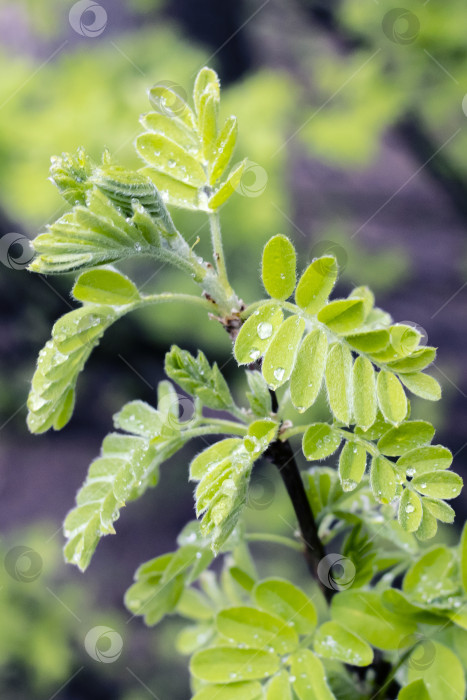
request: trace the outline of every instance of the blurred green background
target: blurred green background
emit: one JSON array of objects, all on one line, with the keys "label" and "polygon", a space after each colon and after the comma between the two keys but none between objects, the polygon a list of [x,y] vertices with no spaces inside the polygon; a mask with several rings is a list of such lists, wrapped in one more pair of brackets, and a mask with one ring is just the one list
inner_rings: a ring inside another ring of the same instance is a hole
[{"label": "blurred green background", "polygon": [[[166,80],[188,95],[197,70],[206,62],[218,71],[224,86],[222,110],[239,115],[239,159],[250,158],[241,189],[221,211],[232,281],[247,303],[262,294],[257,275],[262,244],[277,231],[289,234],[301,252],[303,265],[329,250],[336,255],[343,273],[339,289],[347,294],[352,285],[371,284],[379,302],[399,321],[415,320],[431,344],[441,347],[434,371],[444,388],[443,406],[412,406],[419,416],[429,416],[439,427],[437,439],[452,448],[459,473],[466,472],[467,376],[464,349],[467,344],[466,302],[467,240],[467,48],[464,40],[467,12],[461,0],[362,3],[357,0],[224,0],[110,0],[98,2],[59,0],[1,0],[0,5],[0,389],[0,511],[2,562],[0,588],[0,694],[7,700],[94,700],[143,700],[150,697],[188,699],[187,673],[172,647],[178,623],[147,630],[123,609],[122,597],[139,562],[173,548],[176,534],[192,515],[191,487],[184,480],[188,451],[165,468],[159,488],[121,516],[116,537],[105,540],[85,577],[61,563],[61,523],[115,413],[126,400],[139,397],[152,403],[165,352],[173,341],[191,350],[199,344],[241,390],[244,381],[235,369],[228,338],[217,325],[181,307],[152,309],[123,321],[107,334],[80,381],[76,413],[65,433],[32,438],[25,430],[25,402],[37,352],[46,341],[53,321],[70,308],[70,279],[33,276],[24,271],[29,240],[66,209],[47,177],[50,156],[82,146],[97,160],[105,146],[121,164],[137,165],[132,143],[139,130],[138,115],[148,110],[146,88]],[[271,469],[258,468],[258,493],[247,513],[255,527],[287,533],[293,518]],[[189,283],[165,268],[132,264],[128,269],[146,291],[189,290]],[[112,665],[88,655],[84,642],[89,631],[102,626],[112,629],[124,646]],[[207,225],[202,216],[175,213],[180,228],[201,253],[206,250]],[[264,567],[297,567],[297,561],[263,548]],[[459,522],[465,519],[465,498],[456,504]]]}]

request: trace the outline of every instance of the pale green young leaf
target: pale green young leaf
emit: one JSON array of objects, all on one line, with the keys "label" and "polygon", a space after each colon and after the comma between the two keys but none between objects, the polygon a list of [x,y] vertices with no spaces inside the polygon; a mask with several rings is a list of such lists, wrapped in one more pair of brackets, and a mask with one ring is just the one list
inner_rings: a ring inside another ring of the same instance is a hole
[{"label": "pale green young leaf", "polygon": [[459,475],[449,471],[434,471],[432,472],[426,472],[413,478],[411,484],[419,493],[430,497],[448,500],[457,497],[461,492],[463,484],[463,480]]},{"label": "pale green young leaf", "polygon": [[257,606],[266,612],[281,617],[285,624],[289,624],[300,635],[312,633],[316,627],[317,619],[317,614],[315,606],[305,593],[298,587],[286,580],[277,578],[270,578],[257,583],[253,591],[252,596]]},{"label": "pale green young leaf", "polygon": [[320,659],[308,649],[304,649],[295,653],[288,659],[291,666],[291,682],[295,692],[300,700],[328,700],[337,700],[328,685],[324,667]]},{"label": "pale green young leaf", "polygon": [[421,499],[422,509],[422,516],[420,524],[416,531],[416,535],[417,539],[421,541],[425,541],[432,538],[437,534],[438,526],[438,522],[436,518],[432,513],[426,506],[425,499]]},{"label": "pale green young leaf", "polygon": [[334,453],[339,446],[342,440],[342,436],[327,423],[316,423],[309,426],[304,434],[302,444],[303,453],[308,461],[315,461],[323,459]]},{"label": "pale green young leaf", "polygon": [[339,475],[342,487],[344,491],[350,491],[354,490],[361,480],[365,472],[367,455],[364,447],[358,443],[349,441],[345,443],[340,455],[339,462]]},{"label": "pale green young leaf", "polygon": [[265,353],[262,365],[262,369],[263,375],[269,386],[274,390],[278,388],[288,380],[293,370],[298,349],[305,327],[305,320],[296,316],[289,316],[282,324],[274,336]]},{"label": "pale green young leaf", "polygon": [[332,412],[337,419],[347,425],[351,422],[352,414],[352,372],[353,362],[351,353],[347,346],[340,343],[334,343],[329,350],[326,364],[325,377],[329,402]]},{"label": "pale green young leaf", "polygon": [[365,308],[363,300],[359,299],[339,299],[331,302],[322,308],[317,315],[318,320],[336,333],[344,335],[357,328],[364,322]]},{"label": "pale green young leaf", "polygon": [[405,469],[408,476],[419,475],[428,472],[438,470],[449,469],[453,459],[452,454],[446,447],[439,445],[430,445],[423,447],[416,448],[406,452],[398,459],[396,464],[399,469]]},{"label": "pale green young leaf", "polygon": [[390,341],[389,331],[386,329],[376,329],[358,333],[346,335],[346,340],[352,347],[359,351],[371,354],[385,349],[388,345]]},{"label": "pale green young leaf", "polygon": [[199,210],[204,211],[209,211],[206,195],[202,194],[203,190],[165,174],[148,166],[142,168],[140,172],[149,178],[164,198],[164,201],[169,205],[181,208],[195,211]]},{"label": "pale green young leaf", "polygon": [[295,630],[291,627],[281,618],[253,607],[241,606],[222,610],[216,617],[216,624],[218,632],[229,641],[233,641],[238,644],[257,649],[268,649],[282,655],[290,653],[298,647],[298,636]]},{"label": "pale green young leaf", "polygon": [[151,169],[196,188],[202,187],[206,181],[206,174],[200,162],[181,147],[161,134],[151,132],[142,134],[136,138],[136,150]]},{"label": "pale green young leaf", "polygon": [[321,388],[325,369],[328,346],[326,333],[320,329],[316,329],[306,335],[298,350],[295,365],[290,378],[290,390],[292,403],[299,412],[302,412],[309,408],[315,401]]},{"label": "pale green young leaf", "polygon": [[322,624],[317,630],[315,634],[313,643],[314,651],[323,658],[332,659],[355,666],[367,666],[373,662],[373,652],[370,646],[360,637],[336,621],[330,621]]},{"label": "pale green young leaf", "polygon": [[214,154],[210,168],[209,184],[213,185],[222,177],[230,161],[235,148],[237,136],[237,121],[234,116],[230,116],[226,120],[220,132],[215,145]]},{"label": "pale green young leaf", "polygon": [[397,700],[432,700],[431,696],[428,692],[427,688],[423,680],[419,679],[414,681],[410,683],[406,686],[402,688],[397,697]]},{"label": "pale green young leaf", "polygon": [[231,169],[226,179],[222,181],[218,188],[208,201],[208,205],[211,210],[217,210],[221,205],[225,203],[230,196],[237,190],[241,182],[242,177],[247,164],[247,159],[244,159],[241,163]]},{"label": "pale green young leaf", "polygon": [[420,371],[424,369],[433,362],[436,356],[436,349],[428,346],[428,347],[421,348],[413,352],[409,357],[402,359],[389,362],[388,367],[393,371],[400,373],[407,373],[411,374]]},{"label": "pale green young leaf", "polygon": [[141,116],[140,122],[146,131],[152,132],[163,135],[172,141],[180,145],[194,155],[199,156],[200,145],[196,133],[181,121],[170,118],[167,114],[163,114],[158,112],[150,112]]},{"label": "pale green young leaf", "polygon": [[368,286],[361,286],[354,288],[347,298],[352,299],[356,298],[363,300],[364,304],[364,315],[366,319],[370,313],[374,309],[375,298],[373,293]]},{"label": "pale green young leaf", "polygon": [[415,532],[419,527],[422,520],[423,512],[421,499],[417,495],[415,492],[408,488],[405,488],[402,493],[399,506],[398,515],[399,522],[406,532]]},{"label": "pale green young leaf", "polygon": [[410,595],[413,600],[426,604],[439,598],[441,594],[448,595],[455,593],[458,588],[458,583],[454,579],[453,574],[456,563],[454,554],[445,546],[437,546],[425,552],[422,557],[411,566],[404,577],[402,588],[403,592]]},{"label": "pale green young leaf", "polygon": [[176,91],[165,85],[156,85],[148,91],[148,97],[151,104],[156,111],[162,114],[166,114],[172,120],[176,123],[180,123],[190,130],[194,129],[195,125],[195,118],[193,113],[185,101]]},{"label": "pale green young leaf", "polygon": [[261,417],[266,416],[272,412],[272,406],[271,397],[267,383],[260,372],[255,370],[245,372],[250,390],[246,395],[251,409],[254,414]]},{"label": "pale green young leaf", "polygon": [[[215,632],[214,627],[212,623],[200,623],[202,624],[191,625],[182,629],[175,641],[175,647],[179,654],[190,656],[198,650],[212,643]],[[180,601],[176,608],[177,614],[182,614],[180,611]]]},{"label": "pale green young leaf", "polygon": [[379,593],[359,590],[338,592],[332,599],[331,608],[332,619],[345,626],[364,639],[373,646],[385,650],[398,649],[402,641],[416,630],[416,624],[405,616],[389,611],[383,604]]},{"label": "pale green young leaf", "polygon": [[450,523],[454,522],[455,516],[455,512],[450,505],[441,500],[425,497],[422,501],[424,511],[427,510],[438,520],[445,523]]},{"label": "pale green young leaf", "polygon": [[93,349],[98,343],[105,330],[127,310],[123,307],[117,311],[108,306],[87,305],[62,316],[55,324],[52,330],[52,337],[39,353],[38,361],[27,403],[29,411],[27,421],[30,432],[41,433],[52,427],[57,430],[62,428],[70,419],[74,403],[74,394],[77,378]]},{"label": "pale green young leaf", "polygon": [[266,694],[266,700],[292,700],[291,689],[289,679],[289,674],[284,670],[275,675],[268,684]]},{"label": "pale green young leaf", "polygon": [[269,444],[275,439],[279,427],[277,422],[269,418],[262,418],[251,423],[248,427],[247,434],[244,438],[243,442],[247,450],[254,458],[266,450]]},{"label": "pale green young leaf", "polygon": [[436,641],[433,641],[433,661],[428,667],[422,666],[416,662],[420,652],[415,649],[412,653],[414,659],[413,663],[408,662],[408,679],[410,683],[418,680],[422,680],[428,690],[430,700],[446,700],[446,696],[451,700],[464,700],[466,689],[464,670],[458,656],[450,649]]},{"label": "pale green young leaf", "polygon": [[197,455],[192,461],[190,465],[190,480],[199,481],[207,474],[209,468],[212,464],[221,462],[226,458],[238,447],[242,444],[241,438],[227,438],[215,443]]},{"label": "pale green young leaf", "polygon": [[257,680],[263,680],[274,675],[279,668],[280,663],[279,658],[275,653],[269,651],[256,649],[244,649],[232,647],[215,646],[195,653],[190,662],[190,672],[197,679],[211,683],[231,684],[238,681]]},{"label": "pale green young leaf", "polygon": [[209,685],[204,687],[193,696],[191,700],[260,700],[262,697],[262,687],[257,681],[233,682],[228,685]]},{"label": "pale green young leaf", "polygon": [[160,413],[151,406],[145,402],[137,400],[126,404],[114,417],[114,424],[116,428],[142,436],[151,439],[160,433],[164,422]]},{"label": "pale green young leaf", "polygon": [[218,117],[219,99],[212,94],[206,92],[201,96],[200,107],[198,117],[198,131],[201,137],[203,148],[203,152],[204,160],[211,163],[216,154],[215,146],[217,141],[218,135],[217,121]]},{"label": "pale green young leaf", "polygon": [[73,288],[72,293],[75,298],[80,301],[113,306],[119,306],[129,304],[140,299],[138,289],[130,279],[117,271],[109,269],[102,269],[98,270],[90,270],[85,272],[80,275]]},{"label": "pale green young leaf", "polygon": [[353,411],[356,424],[364,430],[368,430],[372,426],[376,419],[377,409],[376,382],[375,373],[372,363],[366,357],[358,356],[354,362],[353,371]]},{"label": "pale green young leaf", "polygon": [[250,364],[258,359],[265,353],[271,342],[274,335],[282,324],[283,318],[283,313],[279,306],[273,303],[268,303],[263,305],[252,314],[246,321],[241,328],[236,340],[234,348],[234,354],[238,364]]},{"label": "pale green young leaf", "polygon": [[393,373],[382,369],[378,374],[377,379],[377,390],[378,404],[385,419],[391,423],[397,425],[403,421],[407,414],[407,400],[401,383]]},{"label": "pale green young leaf", "polygon": [[189,619],[204,622],[213,620],[215,613],[210,600],[200,591],[193,587],[185,588],[181,597],[177,605],[177,613]]},{"label": "pale green young leaf", "polygon": [[431,442],[434,435],[435,431],[432,425],[426,421],[415,420],[405,422],[401,425],[391,429],[384,434],[378,442],[378,449],[384,454],[388,456],[396,456],[403,455],[408,452],[424,446]]},{"label": "pale green young leaf", "polygon": [[370,474],[370,481],[372,490],[375,497],[380,503],[388,504],[395,498],[397,486],[397,481],[395,472],[390,461],[379,455],[372,458]]},{"label": "pale green young leaf", "polygon": [[400,379],[403,384],[414,394],[426,400],[433,401],[438,401],[441,397],[441,387],[435,378],[421,372],[401,374]]},{"label": "pale green young leaf", "polygon": [[165,373],[190,394],[198,397],[207,407],[217,409],[229,409],[234,403],[228,385],[215,362],[211,367],[204,354],[200,350],[196,357],[176,346],[172,346],[171,351],[165,355]]},{"label": "pale green young leaf", "polygon": [[199,115],[201,111],[203,98],[207,95],[212,96],[215,100],[219,101],[220,97],[220,81],[215,71],[207,67],[203,67],[198,73],[195,80],[193,92],[193,100],[197,114]]},{"label": "pale green young leaf", "polygon": [[338,268],[337,263],[335,258],[331,256],[325,256],[313,261],[308,267],[302,275],[298,283],[295,294],[295,300],[298,306],[310,314],[316,314],[325,304],[333,288],[337,278]]},{"label": "pale green young leaf", "polygon": [[296,279],[296,256],[294,247],[290,241],[286,236],[279,234],[269,240],[263,251],[262,262],[262,276],[263,284],[269,296],[279,300],[285,300],[291,295],[295,287]]}]

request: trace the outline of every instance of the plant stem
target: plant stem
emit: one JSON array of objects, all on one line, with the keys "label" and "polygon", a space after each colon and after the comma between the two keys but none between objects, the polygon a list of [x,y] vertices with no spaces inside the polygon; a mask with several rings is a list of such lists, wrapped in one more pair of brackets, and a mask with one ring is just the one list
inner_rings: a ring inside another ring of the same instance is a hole
[{"label": "plant stem", "polygon": [[199,306],[208,311],[211,312],[215,309],[215,304],[209,300],[189,294],[165,292],[158,294],[143,296],[141,301],[136,301],[133,308],[136,309],[141,306],[148,304],[154,304],[168,302],[180,302],[193,304]]},{"label": "plant stem", "polygon": [[324,547],[319,537],[317,527],[304,487],[303,482],[290,443],[276,441],[270,445],[265,455],[271,459],[278,469],[292,503],[297,519],[305,548],[305,555],[309,568],[327,599],[331,598],[332,592],[323,585],[318,576],[318,566],[320,562],[326,555]]},{"label": "plant stem", "polygon": [[220,220],[218,212],[214,212],[209,214],[212,244],[215,262],[218,273],[219,280],[224,288],[228,296],[233,296],[233,291],[228,280],[223,249],[222,238],[220,224]]},{"label": "plant stem", "polygon": [[230,421],[222,419],[217,419],[209,417],[204,419],[206,423],[205,427],[213,426],[217,426],[220,428],[224,428],[226,433],[232,432],[232,433],[244,436],[247,432],[247,426],[234,421]]},{"label": "plant stem", "polygon": [[290,538],[283,536],[274,534],[262,533],[250,533],[245,536],[246,540],[252,542],[263,542],[268,543],[279,544],[301,552],[303,548],[301,544]]}]

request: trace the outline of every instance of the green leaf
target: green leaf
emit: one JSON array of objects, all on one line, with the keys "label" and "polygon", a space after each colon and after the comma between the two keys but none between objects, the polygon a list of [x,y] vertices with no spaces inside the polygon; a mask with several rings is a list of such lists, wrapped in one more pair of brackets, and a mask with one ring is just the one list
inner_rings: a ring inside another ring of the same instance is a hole
[{"label": "green leaf", "polygon": [[117,271],[109,269],[102,269],[87,271],[81,274],[73,287],[72,294],[78,301],[115,306],[119,306],[132,303],[141,299],[137,288],[131,280]]},{"label": "green leaf", "polygon": [[384,606],[378,593],[358,590],[349,590],[337,593],[332,599],[331,608],[332,619],[348,628],[364,639],[373,646],[384,650],[399,649],[402,640],[415,631],[416,624],[405,616],[391,612]]},{"label": "green leaf", "polygon": [[70,420],[74,403],[74,392],[77,379],[93,349],[98,343],[105,330],[125,312],[125,307],[117,311],[107,306],[87,305],[62,316],[54,325],[51,338],[39,353],[38,361],[27,403],[29,411],[27,421],[30,432],[41,433],[52,427],[58,431]]},{"label": "green leaf", "polygon": [[198,590],[192,587],[190,588],[185,588],[177,606],[177,612],[182,616],[193,620],[202,621],[212,621],[214,615],[214,611],[212,608],[212,604],[206,596]]},{"label": "green leaf", "polygon": [[432,513],[426,506],[424,498],[421,502],[422,506],[422,517],[421,522],[416,532],[416,537],[421,541],[425,541],[432,538],[437,534],[438,526],[438,522],[436,518]]},{"label": "green leaf", "polygon": [[262,680],[273,675],[279,668],[279,659],[277,655],[268,651],[256,649],[245,649],[217,646],[197,652],[192,658],[190,664],[190,672],[195,678],[212,683],[221,683],[230,684],[238,681],[257,680]]},{"label": "green leaf", "polygon": [[275,676],[269,683],[267,687],[266,700],[292,700],[291,690],[289,680],[289,674],[284,670]]},{"label": "green leaf", "polygon": [[274,616],[278,616],[288,624],[300,635],[312,633],[316,627],[317,619],[317,612],[312,602],[302,590],[288,581],[277,578],[270,578],[257,583],[252,593],[253,599],[258,607]]},{"label": "green leaf", "polygon": [[328,685],[323,664],[317,656],[307,649],[304,649],[292,655],[289,660],[291,667],[291,681],[295,692],[300,700],[328,700],[337,700]]},{"label": "green leaf", "polygon": [[244,439],[244,444],[246,448],[252,455],[257,456],[266,450],[268,446],[276,437],[278,430],[278,423],[269,418],[264,418],[252,422],[248,427],[247,434]]},{"label": "green leaf", "polygon": [[406,532],[415,532],[419,527],[422,520],[423,511],[421,501],[417,494],[408,488],[403,491],[400,501],[398,515],[398,520]]},{"label": "green leaf", "polygon": [[385,370],[381,370],[378,374],[377,381],[377,393],[379,406],[384,417],[388,422],[397,425],[403,421],[407,413],[407,400],[402,386],[400,382],[394,374]]},{"label": "green leaf", "polygon": [[208,472],[210,466],[214,463],[222,462],[225,458],[229,457],[234,450],[242,444],[241,438],[228,438],[215,443],[197,455],[192,461],[190,465],[190,480],[200,481]]},{"label": "green leaf", "polygon": [[442,595],[448,596],[456,592],[459,584],[454,580],[453,574],[456,563],[453,553],[446,546],[437,546],[424,553],[422,557],[411,566],[404,577],[402,588],[405,593],[410,595],[413,600],[426,604],[438,599]]},{"label": "green leaf", "polygon": [[227,118],[215,144],[214,155],[210,169],[209,183],[213,185],[222,177],[229,163],[235,148],[237,136],[237,120],[233,115]]},{"label": "green leaf", "polygon": [[397,697],[397,700],[432,700],[430,695],[423,680],[419,679],[402,688]]},{"label": "green leaf", "polygon": [[433,438],[435,431],[432,425],[425,421],[406,421],[401,425],[388,431],[382,436],[378,442],[378,449],[384,454],[388,456],[398,456],[428,444]]},{"label": "green leaf", "polygon": [[367,666],[373,662],[373,652],[370,646],[361,638],[339,623],[334,621],[329,621],[321,625],[316,631],[313,644],[315,652],[324,658],[333,659],[356,666]]},{"label": "green leaf", "polygon": [[[149,576],[141,576],[141,580],[139,580],[128,589],[124,599],[126,607],[135,615],[139,615],[144,616],[145,623],[149,626],[155,625],[166,615],[174,612],[184,588],[184,576],[181,574],[162,585],[160,583],[163,570],[161,571],[154,570]],[[160,565],[166,564],[166,559]],[[171,555],[168,555],[169,562]]]},{"label": "green leaf", "polygon": [[450,523],[454,522],[455,512],[452,507],[448,504],[441,500],[433,499],[426,497],[422,501],[425,512],[426,508],[436,519],[446,523]]},{"label": "green leaf", "polygon": [[245,159],[237,166],[232,169],[225,180],[221,183],[219,187],[209,200],[208,203],[210,210],[217,210],[239,187],[247,163],[247,159]]},{"label": "green leaf", "polygon": [[[191,655],[196,651],[212,642],[215,632],[212,623],[191,625],[184,628],[177,636],[175,643],[175,647],[178,652],[183,655]],[[180,613],[180,602],[176,609],[177,613]]]},{"label": "green leaf", "polygon": [[371,465],[370,478],[371,488],[376,499],[381,503],[388,504],[395,498],[397,486],[397,480],[394,470],[390,461],[381,456],[374,456]]},{"label": "green leaf", "polygon": [[458,475],[449,471],[435,471],[431,472],[427,472],[419,476],[413,478],[411,484],[421,494],[432,497],[449,500],[458,496],[462,490],[463,482],[462,478]]},{"label": "green leaf", "polygon": [[202,108],[203,98],[207,95],[211,96],[217,100],[220,98],[220,81],[215,71],[207,67],[203,67],[198,73],[194,84],[193,95],[193,99],[197,113],[199,114]]},{"label": "green leaf", "polygon": [[313,261],[308,267],[302,275],[298,283],[295,294],[295,300],[298,306],[303,309],[309,314],[316,314],[325,304],[333,288],[337,278],[338,268],[337,263],[335,258],[331,256],[325,256]]},{"label": "green leaf", "polygon": [[292,402],[299,412],[303,412],[311,406],[315,401],[321,388],[325,369],[328,346],[326,333],[320,329],[316,329],[305,336],[305,337],[299,348],[295,364],[290,381],[290,390]]},{"label": "green leaf", "polygon": [[365,357],[360,356],[356,358],[353,368],[353,411],[356,424],[364,430],[368,429],[372,426],[376,419],[377,409],[376,384],[375,374],[372,363]]},{"label": "green leaf", "polygon": [[396,464],[399,469],[406,469],[407,475],[410,476],[419,475],[430,471],[447,469],[451,465],[453,458],[451,453],[446,447],[439,445],[430,445],[425,447],[416,448],[405,453],[398,459]]},{"label": "green leaf", "polygon": [[281,655],[290,653],[298,647],[298,636],[294,629],[288,626],[284,620],[278,617],[251,607],[242,606],[222,610],[216,617],[216,624],[218,632],[229,640],[250,647],[258,649],[262,648],[274,651]]},{"label": "green leaf", "polygon": [[363,478],[366,466],[366,451],[363,446],[355,442],[346,442],[341,452],[339,460],[339,474],[343,491],[353,491]]},{"label": "green leaf", "polygon": [[308,427],[303,437],[302,446],[303,452],[307,460],[314,461],[323,459],[334,453],[339,446],[342,440],[342,436],[327,423],[315,423]]},{"label": "green leaf", "polygon": [[161,432],[164,423],[160,413],[147,403],[142,401],[133,401],[125,405],[114,417],[114,424],[116,428],[147,438],[152,439]]},{"label": "green leaf", "polygon": [[271,413],[272,407],[271,397],[267,383],[259,371],[252,370],[246,372],[247,381],[250,391],[246,393],[252,412],[257,416],[262,417]]},{"label": "green leaf", "polygon": [[304,319],[296,316],[291,316],[284,321],[274,336],[265,353],[262,366],[263,375],[269,386],[274,390],[286,382],[292,373],[299,344],[304,331],[305,325]]},{"label": "green leaf", "polygon": [[164,85],[156,85],[148,91],[149,100],[154,109],[162,114],[166,114],[172,120],[179,124],[183,125],[190,130],[194,128],[195,124],[195,118],[192,111],[180,95],[169,87]]},{"label": "green leaf", "polygon": [[135,145],[138,153],[149,166],[156,171],[195,188],[202,187],[206,182],[206,175],[200,162],[180,146],[163,135],[156,133],[144,133],[137,137]]},{"label": "green leaf", "polygon": [[171,351],[165,355],[165,373],[190,394],[199,398],[205,406],[215,409],[227,409],[233,406],[233,400],[229,388],[216,363],[211,366],[203,353],[199,350],[196,358],[187,351],[183,350],[176,346],[172,346]]},{"label": "green leaf", "polygon": [[263,284],[269,296],[279,300],[285,300],[291,295],[295,287],[296,279],[296,256],[294,247],[288,238],[284,235],[278,234],[269,240],[263,251],[262,264],[262,276]]},{"label": "green leaf", "polygon": [[420,664],[417,663],[417,648],[411,653],[414,659],[413,663],[408,662],[408,679],[410,683],[418,680],[422,680],[428,690],[430,700],[445,700],[447,696],[451,700],[464,700],[465,696],[466,686],[464,672],[462,665],[456,654],[445,646],[436,641],[431,643],[433,644],[433,662],[426,667],[420,668]]},{"label": "green leaf", "polygon": [[361,352],[372,353],[384,350],[388,345],[390,341],[389,331],[386,329],[378,329],[345,336],[347,341],[354,349],[355,349]]},{"label": "green leaf", "polygon": [[193,696],[192,700],[259,700],[262,696],[262,690],[261,685],[257,682],[247,682],[232,683],[228,685],[210,685],[203,688]]},{"label": "green leaf", "polygon": [[352,415],[352,368],[353,362],[351,353],[347,346],[335,342],[330,348],[328,355],[326,364],[325,377],[328,396],[331,409],[334,415],[337,419],[347,425],[350,423]]},{"label": "green leaf", "polygon": [[435,401],[439,400],[441,397],[441,387],[435,378],[420,372],[416,372],[412,373],[402,374],[400,378],[403,384],[414,394],[426,400]]},{"label": "green leaf", "polygon": [[336,333],[345,335],[361,325],[364,321],[365,309],[363,300],[359,299],[341,299],[332,301],[321,309],[317,315],[318,320]]},{"label": "green leaf", "polygon": [[246,321],[241,328],[237,337],[234,348],[234,354],[238,364],[250,364],[258,359],[265,353],[278,329],[281,325],[283,320],[283,313],[279,306],[273,303],[268,303],[263,305],[252,314]]},{"label": "green leaf", "polygon": [[436,349],[431,347],[424,347],[412,353],[409,357],[399,360],[393,361],[388,364],[388,368],[399,373],[407,373],[411,374],[420,371],[424,369],[433,362],[436,356]]}]

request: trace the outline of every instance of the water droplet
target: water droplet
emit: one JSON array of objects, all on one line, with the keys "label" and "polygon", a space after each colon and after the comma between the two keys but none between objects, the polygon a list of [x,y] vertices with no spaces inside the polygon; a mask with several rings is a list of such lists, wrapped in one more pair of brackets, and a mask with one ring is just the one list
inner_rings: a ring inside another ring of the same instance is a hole
[{"label": "water droplet", "polygon": [[257,360],[260,355],[260,351],[254,348],[254,349],[251,350],[249,356],[252,360]]},{"label": "water droplet", "polygon": [[415,469],[413,468],[408,468],[406,471],[407,476],[411,477],[414,476],[415,472]]},{"label": "water droplet", "polygon": [[142,249],[142,247],[140,243],[135,243],[134,248],[137,252],[140,252]]},{"label": "water droplet", "polygon": [[273,327],[271,323],[267,322],[263,322],[258,325],[257,330],[258,336],[263,340],[268,338],[272,335],[273,329]]},{"label": "water droplet", "polygon": [[281,367],[279,367],[274,370],[274,376],[277,381],[282,381],[283,378],[285,373],[285,369]]},{"label": "water droplet", "polygon": [[407,505],[405,509],[406,513],[410,514],[411,513],[415,511],[415,507],[414,506],[409,504],[410,505]]}]

